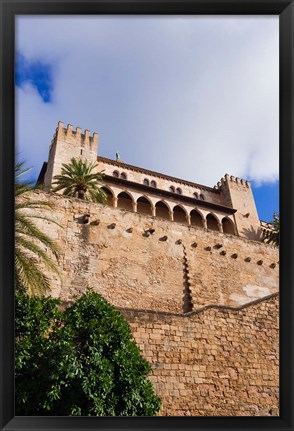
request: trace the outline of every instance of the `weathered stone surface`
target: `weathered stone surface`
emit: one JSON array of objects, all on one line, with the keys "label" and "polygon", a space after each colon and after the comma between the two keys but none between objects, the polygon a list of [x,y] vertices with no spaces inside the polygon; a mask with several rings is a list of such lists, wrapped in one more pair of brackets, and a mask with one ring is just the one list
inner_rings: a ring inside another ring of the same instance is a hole
[{"label": "weathered stone surface", "polygon": [[[227,234],[212,231],[122,209],[83,201],[43,191],[35,191],[30,198],[50,201],[56,205],[49,215],[59,225],[40,219],[36,221],[45,233],[57,242],[60,248],[60,259],[61,281],[55,276],[48,274],[52,282],[51,296],[59,297],[66,302],[83,293],[88,285],[120,309],[130,323],[134,337],[146,359],[151,362],[153,371],[150,378],[163,401],[161,415],[230,416],[249,416],[278,415],[278,301],[277,294],[279,281],[278,249],[273,246]],[[86,224],[80,222],[87,213],[90,221]],[[146,231],[151,232],[149,236],[143,235]],[[257,264],[262,259],[263,265]]]},{"label": "weathered stone surface", "polygon": [[[125,210],[65,197],[57,194],[39,191],[34,193],[34,198],[44,200],[48,199],[55,204],[55,210],[50,214],[61,226],[42,220],[38,221],[45,233],[49,234],[59,244],[61,251],[60,265],[62,274],[62,282],[57,285],[53,284],[52,296],[59,296],[64,300],[71,300],[73,296],[85,290],[87,285],[95,289],[116,306],[140,308],[162,311],[183,312],[185,279],[188,279],[191,298],[194,310],[206,305],[213,304],[236,306],[268,295],[278,290],[278,265],[274,268],[270,264],[278,262],[278,252],[276,247],[234,236],[215,232]],[[79,223],[79,219],[89,213],[89,224]],[[247,256],[252,256],[251,262],[244,262]],[[147,237],[142,234],[146,231],[153,232]],[[257,265],[257,261],[263,259],[264,265]],[[239,255],[237,259],[230,258],[234,253]],[[223,246],[220,250],[216,247],[220,242]],[[223,249],[227,252],[225,256],[221,255]],[[99,224],[91,222],[99,219]],[[192,247],[196,241],[198,247]],[[166,242],[161,239],[167,237]]]},{"label": "weathered stone surface", "polygon": [[160,415],[224,416],[278,416],[279,396],[279,361],[278,344],[279,340],[278,319],[278,297],[275,295],[238,310],[232,310],[221,308],[208,308],[185,317],[161,313],[131,310],[120,310],[130,322],[134,337],[144,356],[151,362],[153,370],[150,378],[158,394],[162,397],[163,403]]}]

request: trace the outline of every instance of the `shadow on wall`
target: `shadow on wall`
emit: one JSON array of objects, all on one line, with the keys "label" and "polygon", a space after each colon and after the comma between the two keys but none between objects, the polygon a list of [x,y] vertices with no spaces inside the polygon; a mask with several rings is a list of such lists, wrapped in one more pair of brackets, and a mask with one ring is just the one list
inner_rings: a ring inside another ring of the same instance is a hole
[{"label": "shadow on wall", "polygon": [[81,227],[81,233],[80,235],[81,239],[85,241],[85,242],[89,242],[90,238],[90,226],[86,224],[83,224]]},{"label": "shadow on wall", "polygon": [[262,232],[261,228],[254,229],[252,225],[251,226],[251,227],[247,229],[243,229],[242,234],[242,235],[251,240],[263,242],[262,239]]}]

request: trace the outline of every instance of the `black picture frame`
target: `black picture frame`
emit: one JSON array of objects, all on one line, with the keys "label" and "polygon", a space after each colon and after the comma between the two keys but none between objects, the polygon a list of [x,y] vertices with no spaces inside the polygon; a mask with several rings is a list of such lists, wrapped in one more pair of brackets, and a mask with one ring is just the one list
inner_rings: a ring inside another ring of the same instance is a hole
[{"label": "black picture frame", "polygon": [[[1,102],[0,193],[0,205],[1,217],[0,224],[1,288],[0,292],[1,344],[0,349],[1,365],[1,405],[0,416],[1,430],[61,430],[65,429],[78,430],[97,429],[101,430],[134,429],[154,430],[161,429],[176,430],[180,429],[215,430],[224,429],[243,430],[293,430],[293,386],[293,281],[293,208],[293,119],[294,105],[293,94],[294,90],[293,75],[294,57],[293,53],[294,11],[293,1],[275,0],[151,0],[147,1],[141,0],[124,1],[120,0],[66,0],[41,0],[22,1],[0,0],[1,38]],[[280,241],[280,340],[281,344],[280,367],[280,417],[142,417],[127,418],[65,417],[14,417],[14,287],[13,267],[14,253],[14,59],[14,23],[15,15],[28,15],[38,15],[133,14],[164,14],[279,15],[280,31],[280,218],[281,222]]]}]

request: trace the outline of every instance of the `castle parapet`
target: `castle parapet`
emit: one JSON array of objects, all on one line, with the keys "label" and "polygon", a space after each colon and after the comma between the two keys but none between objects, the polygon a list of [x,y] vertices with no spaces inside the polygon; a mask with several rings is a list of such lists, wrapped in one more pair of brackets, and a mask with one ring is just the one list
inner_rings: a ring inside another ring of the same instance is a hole
[{"label": "castle parapet", "polygon": [[216,187],[220,190],[220,193],[223,204],[236,209],[235,219],[239,235],[247,237],[247,238],[256,240],[260,239],[260,224],[251,188],[249,181],[229,174],[225,174],[218,183]]},{"label": "castle parapet", "polygon": [[[93,133],[93,136],[90,136],[90,132],[87,128],[82,134],[82,130],[78,125],[74,131],[73,129],[73,125],[69,124],[65,128],[63,122],[59,120],[54,137],[54,140],[66,141],[66,142],[83,147],[89,146],[89,149],[95,151],[98,145],[98,133],[96,132]],[[97,155],[97,150],[96,153]]]},{"label": "castle parapet", "polygon": [[95,163],[97,159],[98,147],[98,133],[94,131],[93,136],[90,136],[90,132],[87,128],[82,134],[82,129],[78,125],[74,131],[73,129],[73,125],[69,124],[65,128],[63,122],[59,121],[52,141],[50,147],[47,168],[44,177],[44,184],[46,189],[50,188],[53,180],[55,176],[60,174],[63,164],[69,163],[71,158],[81,158],[93,163]]},{"label": "castle parapet", "polygon": [[234,175],[225,174],[217,184],[217,185],[213,187],[216,189],[220,189],[222,185],[223,184],[231,182],[237,184],[242,185],[248,188],[250,188],[250,183],[248,180],[242,179],[238,177],[232,176]]}]

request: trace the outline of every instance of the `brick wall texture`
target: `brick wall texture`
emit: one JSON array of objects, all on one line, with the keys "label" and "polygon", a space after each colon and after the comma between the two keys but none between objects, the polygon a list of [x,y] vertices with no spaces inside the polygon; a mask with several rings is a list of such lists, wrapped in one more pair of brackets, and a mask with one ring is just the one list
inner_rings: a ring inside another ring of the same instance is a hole
[{"label": "brick wall texture", "polygon": [[[39,191],[26,198],[37,200],[50,200],[56,207],[48,214],[58,225],[41,218],[35,221],[60,246],[60,260],[61,280],[51,274],[52,289],[50,294],[67,302],[90,286],[123,312],[130,324],[136,341],[145,357],[151,362],[153,371],[150,377],[163,401],[161,415],[231,416],[242,415],[277,415],[278,401],[278,296],[279,277],[278,252],[276,247],[234,236],[211,231],[121,209],[78,200],[47,192]],[[83,224],[82,219],[84,214],[90,214],[89,224]],[[154,228],[153,234],[145,235],[145,229]]]},{"label": "brick wall texture", "polygon": [[130,323],[134,337],[144,356],[151,363],[153,371],[150,378],[163,401],[161,416],[264,416],[277,415],[279,402],[278,385],[279,366],[278,361],[278,298],[275,294],[266,299],[237,310],[213,307],[204,309],[186,316],[180,316],[142,311],[128,310],[121,311]]}]

